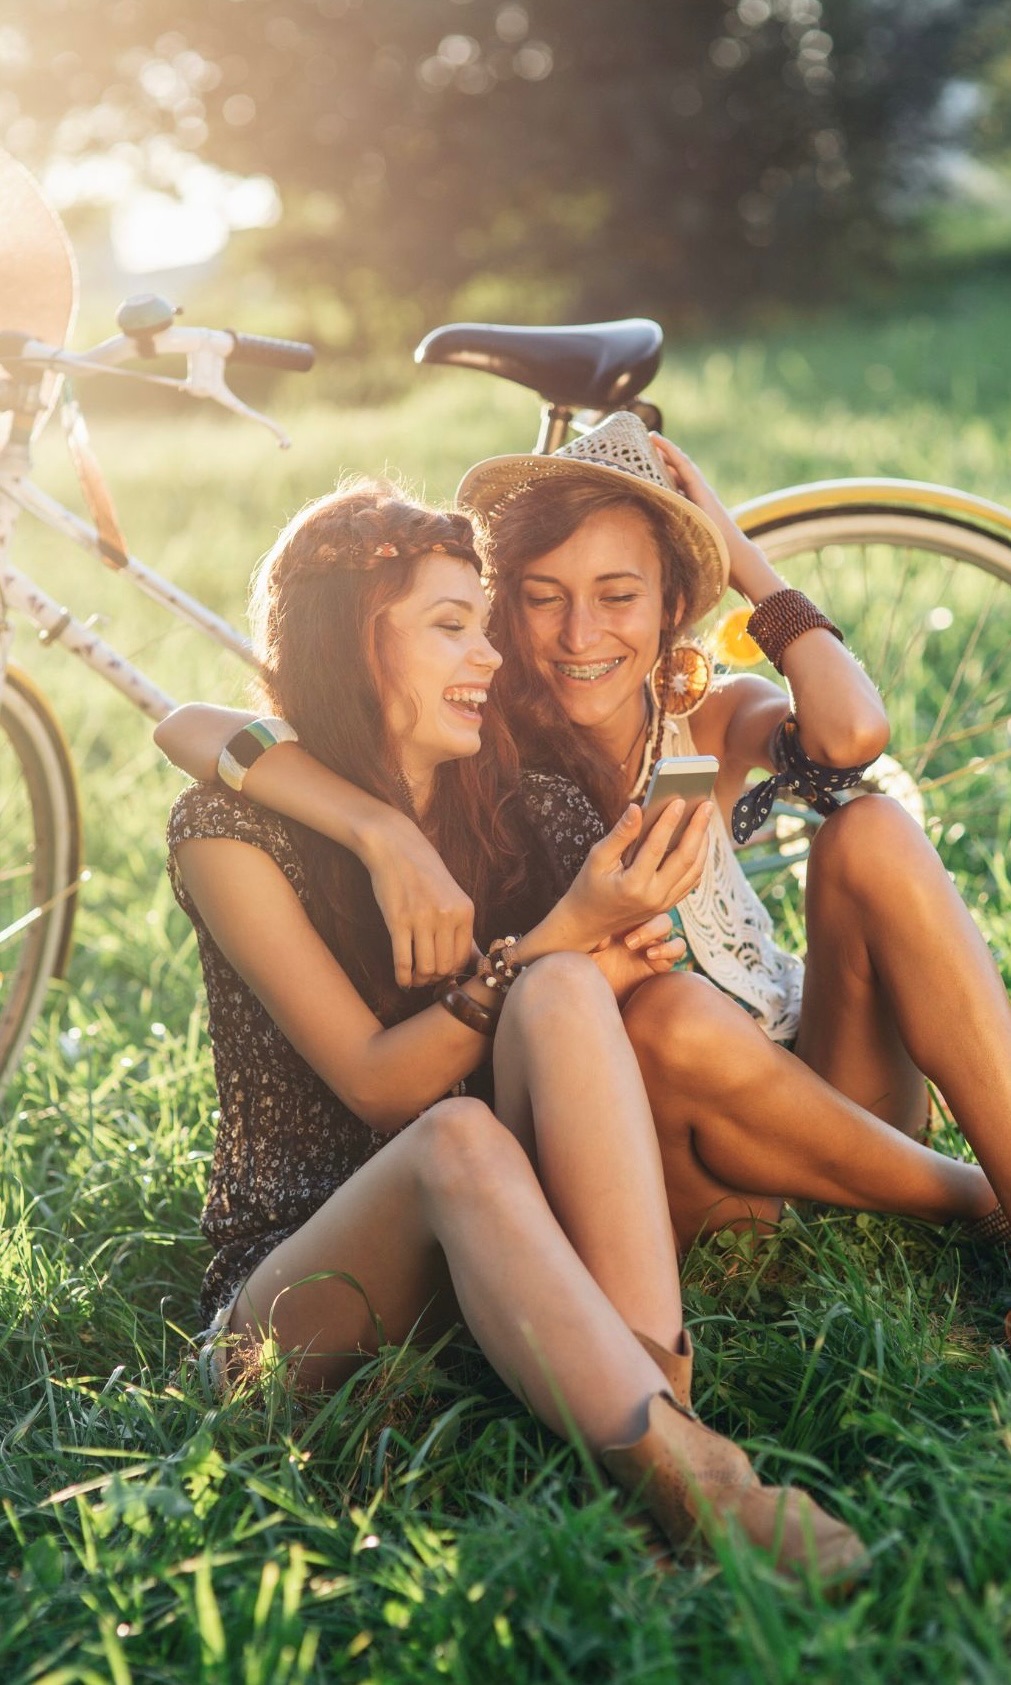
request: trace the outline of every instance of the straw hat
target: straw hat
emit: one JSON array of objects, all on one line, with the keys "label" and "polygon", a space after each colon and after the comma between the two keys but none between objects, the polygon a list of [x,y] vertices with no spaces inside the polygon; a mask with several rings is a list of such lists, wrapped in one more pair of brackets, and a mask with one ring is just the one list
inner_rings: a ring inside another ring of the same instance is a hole
[{"label": "straw hat", "polygon": [[475,513],[492,530],[496,520],[513,502],[537,484],[591,474],[623,486],[632,497],[660,508],[675,540],[695,563],[698,579],[693,611],[695,618],[705,614],[722,597],[728,583],[729,559],[725,539],[711,518],[674,487],[642,420],[631,412],[619,411],[551,455],[508,455],[489,458],[470,468],[457,489],[456,502],[466,511]]}]

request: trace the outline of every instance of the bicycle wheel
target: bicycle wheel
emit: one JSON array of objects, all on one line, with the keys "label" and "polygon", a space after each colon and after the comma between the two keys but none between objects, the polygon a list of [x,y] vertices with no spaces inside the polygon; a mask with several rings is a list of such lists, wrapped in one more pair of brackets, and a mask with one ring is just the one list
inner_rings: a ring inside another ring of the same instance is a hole
[{"label": "bicycle wheel", "polygon": [[[1011,602],[1011,511],[952,489],[905,481],[869,480],[826,482],[770,494],[734,511],[744,530],[759,542],[775,566],[830,614],[883,693],[893,731],[889,749],[868,775],[867,785],[897,796],[925,826],[953,870],[992,872],[1003,861],[1011,822],[1011,727],[1009,721]],[[759,852],[752,869],[798,862],[816,820],[804,809],[779,814],[773,851]]]},{"label": "bicycle wheel", "polygon": [[10,1078],[44,998],[50,977],[61,975],[69,952],[80,863],[79,803],[67,742],[43,695],[19,669],[8,667],[0,704],[0,1093]]}]

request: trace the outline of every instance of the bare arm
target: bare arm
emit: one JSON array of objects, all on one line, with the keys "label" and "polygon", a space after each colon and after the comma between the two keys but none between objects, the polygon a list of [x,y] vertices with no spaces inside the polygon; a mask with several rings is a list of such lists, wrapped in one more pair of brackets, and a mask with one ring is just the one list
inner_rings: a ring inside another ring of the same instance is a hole
[{"label": "bare arm", "polygon": [[[473,936],[473,903],[450,875],[438,854],[412,820],[327,769],[294,743],[281,743],[263,753],[247,772],[242,792],[261,805],[292,818],[349,849],[363,862],[372,879],[373,891],[391,937],[396,982],[402,987],[419,986],[467,968]],[[171,761],[193,777],[209,782],[215,778],[220,752],[237,730],[255,718],[254,714],[201,704],[184,704],[156,726],[154,740]]]},{"label": "bare arm", "polygon": [[[372,1128],[385,1132],[397,1129],[478,1066],[487,1049],[487,1038],[464,1026],[438,1004],[396,1026],[385,1028],[365,1003],[315,929],[286,877],[273,859],[252,844],[225,838],[200,838],[178,844],[177,859],[186,887],[222,953],[254,992],[287,1038],[330,1088]],[[471,985],[479,1000],[484,985]]]},{"label": "bare arm", "polygon": [[[819,627],[802,634],[789,645],[783,656],[784,675],[789,685],[804,750],[816,763],[843,768],[873,760],[886,746],[890,732],[882,698],[859,662],[831,632]],[[715,520],[726,538],[730,554],[730,584],[754,605],[790,584],[774,570],[759,547],[745,536],[690,458],[676,446],[654,435],[656,448],[685,494]],[[727,724],[727,745],[738,759],[753,755],[748,765],[770,767],[770,739],[786,708],[782,706],[777,717],[775,700],[767,694],[763,696],[744,685],[734,690],[735,703],[748,709],[748,716]]]}]

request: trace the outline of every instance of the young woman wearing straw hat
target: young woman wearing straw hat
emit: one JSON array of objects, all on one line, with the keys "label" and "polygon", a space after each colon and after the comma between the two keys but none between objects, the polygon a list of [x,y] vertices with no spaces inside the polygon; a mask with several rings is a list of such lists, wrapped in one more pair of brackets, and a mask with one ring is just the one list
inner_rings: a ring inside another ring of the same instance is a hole
[{"label": "young woman wearing straw hat", "polygon": [[[592,946],[697,880],[704,821],[668,856],[662,821],[626,868],[621,861],[636,820],[594,846],[560,903],[557,884],[587,852],[585,797],[559,777],[519,777],[516,756],[490,698],[500,659],[486,636],[487,606],[469,524],[361,484],[316,501],[291,522],[261,566],[252,603],[265,700],[276,713],[232,737],[224,786],[192,785],[175,802],[169,828],[171,882],[199,937],[221,1109],[202,1227],[214,1247],[201,1302],[216,1335],[208,1357],[220,1384],[256,1365],[268,1334],[306,1388],[338,1387],[382,1340],[428,1339],[463,1320],[501,1377],[559,1434],[574,1434],[643,1500],[674,1542],[736,1528],[788,1570],[850,1580],[866,1562],[859,1538],[797,1490],[763,1487],[743,1452],[699,1423],[690,1406],[691,1345],[682,1328],[676,1253],[649,1104],[611,989],[588,958],[556,948]],[[247,801],[241,787],[266,750],[294,730],[316,754],[362,792],[406,810],[474,892],[483,965],[412,998],[397,989],[385,931],[361,864],[350,852]],[[478,1097],[441,1098],[478,1068],[494,1043],[496,1117]]]},{"label": "young woman wearing straw hat", "polygon": [[[895,803],[867,796],[829,813],[809,861],[807,965],[775,945],[770,920],[734,859],[731,832],[745,833],[772,789],[744,794],[753,766],[826,809],[887,742],[887,721],[875,687],[819,608],[789,589],[735,524],[690,459],[667,441],[652,441],[635,417],[618,415],[551,457],[497,457],[470,470],[457,495],[484,524],[494,590],[491,632],[505,658],[499,691],[525,765],[574,777],[607,821],[643,789],[659,754],[712,753],[720,763],[708,857],[701,883],[677,905],[693,968],[642,979],[624,1002],[624,1020],[647,1081],[679,1240],[733,1222],[774,1221],[788,1196],[974,1224],[980,1238],[1008,1238],[1011,1203],[1011,1012],[993,962],[927,838]],[[467,933],[467,910],[393,814],[381,821],[291,747],[268,757],[254,792],[357,847],[368,863],[393,934],[400,981],[449,970]],[[729,582],[755,606],[751,627],[787,681],[789,691],[749,674],[709,684],[707,665],[690,633],[693,621],[717,601]],[[162,747],[191,771],[210,772],[232,717],[215,710],[185,710],[162,728]],[[939,1085],[990,1180],[916,1143],[928,1111],[924,1075]],[[964,1028],[957,1047],[948,1031],[956,1018]],[[657,936],[655,923],[625,944]]]}]

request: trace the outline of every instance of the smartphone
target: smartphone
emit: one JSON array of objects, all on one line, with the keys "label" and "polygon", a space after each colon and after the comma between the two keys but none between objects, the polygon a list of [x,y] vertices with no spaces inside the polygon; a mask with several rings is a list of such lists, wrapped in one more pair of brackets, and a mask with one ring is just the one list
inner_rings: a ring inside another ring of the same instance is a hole
[{"label": "smartphone", "polygon": [[719,767],[718,759],[709,755],[664,757],[656,763],[642,803],[644,816],[642,830],[636,845],[636,849],[672,800],[682,798],[685,802],[685,810],[671,838],[668,853],[679,842],[693,814],[701,803],[711,796]]}]

